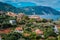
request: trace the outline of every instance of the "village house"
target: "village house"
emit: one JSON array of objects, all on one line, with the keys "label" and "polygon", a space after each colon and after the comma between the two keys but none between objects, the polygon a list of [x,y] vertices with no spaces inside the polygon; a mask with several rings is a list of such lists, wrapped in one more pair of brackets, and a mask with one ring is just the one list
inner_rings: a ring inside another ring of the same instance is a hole
[{"label": "village house", "polygon": [[17,27],[15,30],[15,32],[22,33],[23,33],[23,28],[21,27]]},{"label": "village house", "polygon": [[19,13],[17,16],[17,21],[21,20],[23,17],[24,16],[26,15],[23,13]]},{"label": "village house", "polygon": [[1,35],[3,33],[7,34],[11,32],[12,31],[8,28],[6,29],[0,30]]},{"label": "village house", "polygon": [[60,25],[56,25],[58,29],[59,27],[60,29]]},{"label": "village house", "polygon": [[37,29],[35,30],[36,34],[39,34],[37,35],[42,34],[43,34],[43,31],[39,29]]},{"label": "village house", "polygon": [[28,37],[32,34],[26,33],[22,34],[25,36],[23,37]]},{"label": "village house", "polygon": [[9,20],[10,24],[16,24],[16,20]]},{"label": "village house", "polygon": [[16,14],[11,12],[7,12],[9,13],[6,13],[6,15],[14,17],[18,15]]},{"label": "village house", "polygon": [[37,29],[35,30],[36,34],[36,35],[41,36],[43,38],[44,38],[43,31],[39,29]]},{"label": "village house", "polygon": [[23,13],[19,13],[17,16],[17,18],[21,19],[24,15],[25,17],[25,14]]},{"label": "village house", "polygon": [[58,27],[56,24],[54,27],[54,32],[57,34],[59,34]]},{"label": "village house", "polygon": [[28,17],[31,19],[37,19],[35,20],[40,21],[40,17],[37,15],[32,15]]}]

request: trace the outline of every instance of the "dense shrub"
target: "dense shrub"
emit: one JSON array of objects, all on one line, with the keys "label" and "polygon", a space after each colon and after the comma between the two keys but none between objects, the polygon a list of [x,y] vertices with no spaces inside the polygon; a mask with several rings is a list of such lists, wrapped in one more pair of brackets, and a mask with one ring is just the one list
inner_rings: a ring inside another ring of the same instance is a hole
[{"label": "dense shrub", "polygon": [[2,40],[18,40],[22,35],[20,33],[12,32],[14,33],[10,33],[2,36]]}]

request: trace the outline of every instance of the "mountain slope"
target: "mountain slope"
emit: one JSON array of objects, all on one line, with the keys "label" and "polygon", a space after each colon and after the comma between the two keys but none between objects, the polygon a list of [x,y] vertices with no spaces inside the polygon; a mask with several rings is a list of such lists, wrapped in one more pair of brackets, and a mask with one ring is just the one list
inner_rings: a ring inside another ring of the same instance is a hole
[{"label": "mountain slope", "polygon": [[16,13],[17,13],[21,12],[17,10],[21,10],[11,5],[6,3],[0,2],[0,11],[8,12],[8,11]]},{"label": "mountain slope", "polygon": [[60,12],[50,7],[40,6],[32,6],[30,7],[24,7],[22,8],[24,12],[24,13],[29,14],[33,14],[34,13],[38,15],[60,15]]},{"label": "mountain slope", "polygon": [[51,8],[51,7],[39,6],[35,6],[23,7],[18,8],[13,6],[9,4],[0,2],[0,11],[3,11],[8,12],[8,11],[16,13],[21,13],[22,12],[28,15],[36,14],[39,15],[60,15],[60,12],[55,10],[56,9]]}]

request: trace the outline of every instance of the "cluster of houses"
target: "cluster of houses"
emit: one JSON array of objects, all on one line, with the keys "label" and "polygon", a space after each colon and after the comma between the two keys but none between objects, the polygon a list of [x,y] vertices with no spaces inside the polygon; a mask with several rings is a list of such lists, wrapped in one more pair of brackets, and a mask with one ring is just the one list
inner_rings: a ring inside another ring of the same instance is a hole
[{"label": "cluster of houses", "polygon": [[[5,14],[13,17],[17,17],[17,21],[21,20],[24,15],[25,17],[25,14],[23,13],[16,14],[11,12],[9,12]],[[37,15],[32,15],[27,17],[32,18],[33,18],[37,20],[38,22],[40,19],[41,18]],[[10,23],[14,22],[16,20],[10,20]]]},{"label": "cluster of houses", "polygon": [[[6,15],[14,17],[17,17],[17,20],[21,20],[22,18],[25,14],[23,13],[18,14],[18,15],[14,13],[10,12],[6,13]],[[40,36],[44,37],[43,34],[44,34],[42,30],[38,29],[37,29],[32,32],[36,32],[37,35],[42,35]],[[15,32],[23,33],[23,28],[21,27],[17,27],[15,30]],[[29,18],[33,18],[37,20],[40,20],[40,17],[36,15],[33,15],[29,16]],[[55,24],[54,31],[54,32],[58,34],[59,31],[58,30],[57,26]],[[14,19],[12,20],[8,21],[12,24],[16,23],[16,20]],[[0,16],[2,13],[3,12],[0,12]],[[25,34],[26,37],[28,34]],[[0,40],[1,40],[1,36],[0,35]]]}]

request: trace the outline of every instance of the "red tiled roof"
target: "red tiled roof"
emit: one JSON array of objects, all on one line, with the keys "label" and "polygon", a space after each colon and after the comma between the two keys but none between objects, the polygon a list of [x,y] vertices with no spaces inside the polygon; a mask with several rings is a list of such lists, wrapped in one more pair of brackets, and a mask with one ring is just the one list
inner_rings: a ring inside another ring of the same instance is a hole
[{"label": "red tiled roof", "polygon": [[60,25],[57,25],[58,28],[60,28]]},{"label": "red tiled roof", "polygon": [[10,32],[12,30],[8,29],[3,29],[5,30],[0,30],[0,33],[6,33],[6,34]]},{"label": "red tiled roof", "polygon": [[37,29],[35,30],[36,34],[43,34],[43,31],[39,30],[41,29]]},{"label": "red tiled roof", "polygon": [[18,27],[14,30],[23,30],[22,27]]}]

